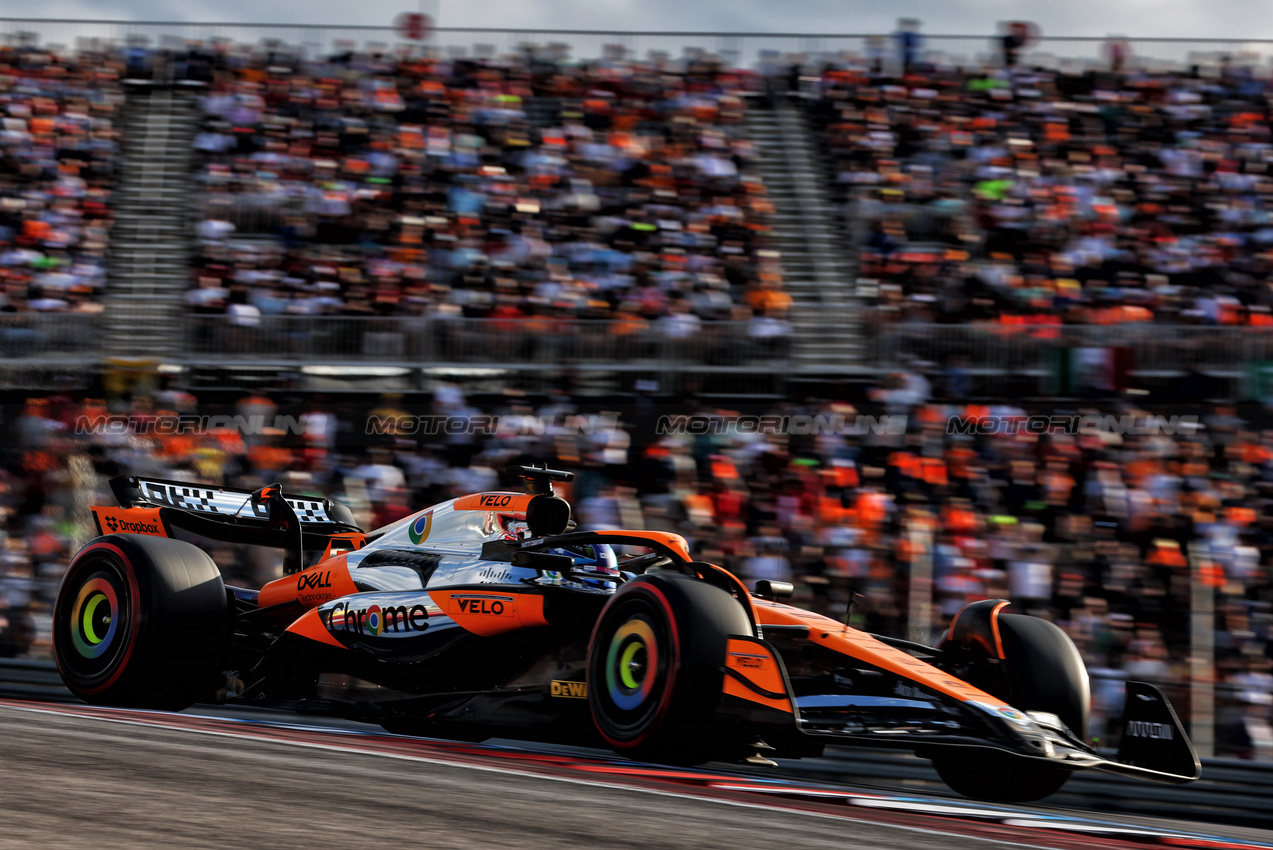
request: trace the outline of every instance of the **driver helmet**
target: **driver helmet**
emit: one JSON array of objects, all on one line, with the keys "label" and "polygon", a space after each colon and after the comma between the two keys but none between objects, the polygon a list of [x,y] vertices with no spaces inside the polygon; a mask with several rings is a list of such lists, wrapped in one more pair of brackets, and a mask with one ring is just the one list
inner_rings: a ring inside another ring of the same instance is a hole
[{"label": "driver helmet", "polygon": [[[620,573],[616,554],[611,546],[607,544],[583,544],[574,546],[555,548],[548,550],[552,554],[565,555],[571,557],[573,566],[595,572],[610,574],[619,577]],[[588,584],[597,584],[599,580],[581,578],[577,579]]]}]

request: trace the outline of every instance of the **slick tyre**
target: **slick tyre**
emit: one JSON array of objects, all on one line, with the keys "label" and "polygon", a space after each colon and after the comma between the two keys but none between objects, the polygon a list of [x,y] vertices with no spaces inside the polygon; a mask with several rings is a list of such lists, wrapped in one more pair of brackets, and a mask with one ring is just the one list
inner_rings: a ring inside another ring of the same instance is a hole
[{"label": "slick tyre", "polygon": [[1012,803],[1029,802],[1045,798],[1059,791],[1069,778],[1071,771],[1023,761],[997,753],[979,751],[969,754],[944,755],[932,757],[932,764],[943,781],[950,789],[967,798],[989,802]]},{"label": "slick tyre", "polygon": [[174,710],[185,709],[214,688],[226,654],[230,630],[228,598],[219,570],[208,555],[190,543],[171,539],[129,534],[106,535],[91,542],[76,556],[64,576],[54,608],[53,639],[55,660],[66,686],[78,697],[94,704]]},{"label": "slick tyre", "polygon": [[[998,628],[1003,647],[1005,674],[1004,688],[994,694],[1019,709],[1050,712],[1058,716],[1080,740],[1086,741],[1090,701],[1090,682],[1080,654],[1067,634],[1054,624],[1035,617],[1002,613],[998,618]],[[951,789],[966,797],[993,802],[1026,802],[1041,799],[1059,791],[1073,772],[996,753],[978,752],[973,754],[935,755],[932,762],[939,775]]]},{"label": "slick tyre", "polygon": [[588,699],[597,731],[614,750],[637,758],[683,765],[706,763],[724,752],[730,743],[721,737],[714,720],[722,686],[728,636],[752,634],[752,628],[742,607],[730,594],[691,576],[674,573],[643,574],[622,586],[600,615],[592,635],[588,655]]},{"label": "slick tyre", "polygon": [[1068,635],[1054,623],[1035,617],[1006,613],[999,616],[999,629],[1003,645],[1010,695],[1003,697],[1018,709],[1050,712],[1057,715],[1081,741],[1086,741],[1090,710],[1090,681],[1081,654]]}]

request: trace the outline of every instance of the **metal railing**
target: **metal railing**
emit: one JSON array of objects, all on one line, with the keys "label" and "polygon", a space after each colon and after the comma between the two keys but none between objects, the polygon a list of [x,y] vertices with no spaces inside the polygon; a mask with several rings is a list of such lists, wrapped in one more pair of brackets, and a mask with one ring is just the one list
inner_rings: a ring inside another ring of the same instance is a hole
[{"label": "metal railing", "polygon": [[29,360],[47,360],[71,362],[95,359],[100,354],[101,323],[99,314],[55,313],[0,313],[0,361]]},{"label": "metal railing", "polygon": [[1132,373],[1147,376],[1173,376],[1192,368],[1204,372],[1240,375],[1244,363],[1273,360],[1273,327],[1171,325],[1148,322],[1114,325],[1027,326],[995,324],[867,323],[874,331],[875,361],[884,366],[901,366],[917,359],[944,365],[957,360],[964,367],[975,372],[1043,375],[1059,368],[1059,352],[1080,349],[1126,349]]},{"label": "metal railing", "polygon": [[[243,44],[288,46],[313,57],[348,49],[391,51],[407,49],[454,56],[494,57],[531,50],[565,59],[588,60],[611,57],[676,59],[702,54],[714,55],[731,66],[750,68],[764,62],[802,61],[812,66],[849,57],[895,59],[896,50],[891,33],[767,33],[574,30],[544,28],[510,29],[475,27],[438,27],[425,42],[404,41],[392,27],[370,25],[266,23],[52,19],[0,17],[0,35],[12,42],[40,43],[76,50],[141,38],[156,47],[179,47],[189,42],[229,41]],[[1273,39],[1149,38],[1119,39],[1131,47],[1127,67],[1181,68],[1196,64],[1204,68],[1218,68],[1226,56],[1239,66],[1266,67],[1273,52]],[[1022,64],[1075,70],[1107,63],[1107,37],[1046,35],[1021,56]],[[921,60],[935,64],[964,66],[998,62],[999,40],[994,33],[970,34],[922,34]]]},{"label": "metal railing", "polygon": [[[248,323],[234,316],[187,314],[183,319],[183,357],[193,361],[266,364],[363,363],[422,365],[433,363],[481,364],[531,368],[568,364],[605,366],[617,369],[673,365],[747,369],[762,371],[785,370],[794,338],[752,338],[748,322],[703,322],[697,331],[681,339],[668,335],[666,324],[550,317],[515,319],[477,319],[422,317],[266,316]],[[902,367],[921,359],[942,366],[955,363],[976,374],[1048,375],[1061,368],[1059,359],[1085,349],[1124,349],[1133,375],[1170,377],[1190,370],[1241,377],[1247,364],[1273,361],[1273,328],[1155,324],[1031,326],[980,324],[889,323],[879,314],[863,324],[869,334],[867,363],[884,368]],[[101,357],[102,314],[40,313],[0,313],[0,361],[41,360],[88,363]]]},{"label": "metal railing", "polygon": [[790,342],[785,339],[756,339],[748,335],[748,322],[704,322],[697,331],[682,338],[672,337],[659,322],[636,326],[620,320],[581,320],[568,318],[478,319],[418,317],[266,316],[250,325],[235,317],[190,315],[185,320],[186,355],[193,359],[262,364],[371,363],[401,365],[452,364],[493,364],[529,368],[569,365],[602,365],[614,369],[677,365],[768,370],[783,368]]}]

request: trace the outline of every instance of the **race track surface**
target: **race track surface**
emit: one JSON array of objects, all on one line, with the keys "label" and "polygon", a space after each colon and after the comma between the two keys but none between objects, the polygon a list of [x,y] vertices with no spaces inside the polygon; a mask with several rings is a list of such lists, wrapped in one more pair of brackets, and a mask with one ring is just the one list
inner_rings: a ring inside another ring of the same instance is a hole
[{"label": "race track surface", "polygon": [[0,817],[0,847],[229,847],[612,848],[882,848],[938,847],[945,850],[1015,846],[1093,850],[1158,846],[1273,850],[1273,836],[1264,831],[1136,818],[1098,818],[1056,809],[988,806],[960,800],[778,780],[757,771],[675,769],[633,764],[600,754],[526,747],[469,745],[389,736],[361,725],[220,715],[197,708],[182,714],[122,711],[0,700],[0,762],[7,768]]}]

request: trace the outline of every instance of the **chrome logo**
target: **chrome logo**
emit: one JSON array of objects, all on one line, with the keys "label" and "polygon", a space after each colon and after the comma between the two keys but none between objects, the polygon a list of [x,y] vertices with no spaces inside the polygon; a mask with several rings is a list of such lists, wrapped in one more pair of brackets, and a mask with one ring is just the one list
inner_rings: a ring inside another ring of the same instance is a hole
[{"label": "chrome logo", "polygon": [[613,636],[607,653],[606,666],[606,684],[610,698],[619,709],[630,711],[639,708],[653,689],[658,672],[658,644],[650,624],[642,619],[633,619],[621,626]]},{"label": "chrome logo", "polygon": [[90,659],[98,658],[109,649],[118,628],[119,616],[119,606],[116,591],[106,579],[98,577],[90,580],[83,585],[72,608],[71,636],[74,647],[81,656]]},{"label": "chrome logo", "polygon": [[1016,723],[1021,724],[1027,723],[1025,716],[1013,708],[1004,706],[998,709],[999,714],[1008,719]]},{"label": "chrome logo", "polygon": [[372,605],[366,611],[366,629],[369,634],[373,636],[380,636],[384,629],[384,617],[380,607],[376,605]]},{"label": "chrome logo", "polygon": [[431,528],[432,512],[430,511],[417,516],[410,524],[408,530],[409,537],[412,543],[417,545],[428,538]]}]

